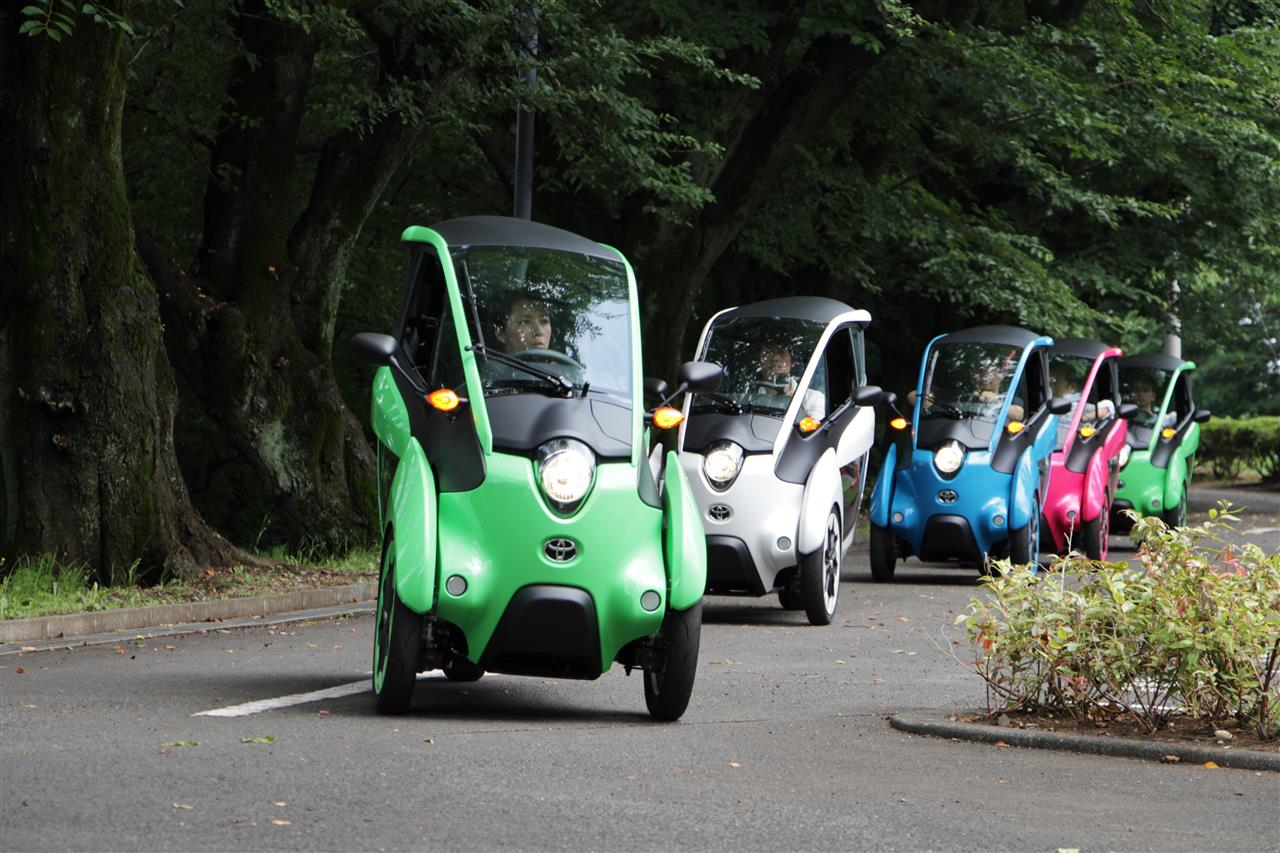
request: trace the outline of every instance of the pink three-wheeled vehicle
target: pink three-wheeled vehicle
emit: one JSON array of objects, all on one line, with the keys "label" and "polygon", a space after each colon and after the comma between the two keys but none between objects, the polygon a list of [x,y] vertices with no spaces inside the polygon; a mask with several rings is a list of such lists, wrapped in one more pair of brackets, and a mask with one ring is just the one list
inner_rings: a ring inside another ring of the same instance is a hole
[{"label": "pink three-wheeled vehicle", "polygon": [[1051,470],[1041,526],[1041,550],[1061,553],[1073,548],[1098,561],[1107,557],[1110,509],[1126,449],[1127,417],[1137,407],[1120,405],[1117,361],[1122,355],[1121,349],[1086,339],[1062,339],[1050,349],[1050,371],[1053,396],[1070,398],[1074,404],[1070,415],[1059,420],[1057,443],[1051,458]]}]

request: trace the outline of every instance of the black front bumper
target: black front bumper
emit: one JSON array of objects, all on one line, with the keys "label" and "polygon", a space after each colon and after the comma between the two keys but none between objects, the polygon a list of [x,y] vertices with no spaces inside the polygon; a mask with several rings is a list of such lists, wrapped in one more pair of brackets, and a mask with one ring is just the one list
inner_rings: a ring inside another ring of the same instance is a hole
[{"label": "black front bumper", "polygon": [[766,593],[746,543],[737,537],[722,535],[708,535],[706,539],[708,556],[706,592],[712,594],[747,594],[761,596]]},{"label": "black front bumper", "polygon": [[557,585],[530,585],[518,590],[509,603],[490,640],[479,665],[487,671],[513,674],[585,679],[597,679],[602,673],[598,620],[592,597],[583,589]]},{"label": "black front bumper", "polygon": [[976,564],[981,562],[981,555],[969,522],[965,517],[957,515],[934,515],[926,524],[922,539],[920,559],[926,562],[939,562],[958,559]]}]

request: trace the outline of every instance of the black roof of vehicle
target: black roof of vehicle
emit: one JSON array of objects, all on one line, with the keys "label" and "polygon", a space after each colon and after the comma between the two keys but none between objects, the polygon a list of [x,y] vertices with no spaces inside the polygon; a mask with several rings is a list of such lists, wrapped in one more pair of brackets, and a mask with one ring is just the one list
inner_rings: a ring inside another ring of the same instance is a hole
[{"label": "black roof of vehicle", "polygon": [[842,302],[825,297],[813,296],[797,296],[772,299],[739,306],[724,312],[721,318],[736,317],[782,317],[814,321],[826,324],[838,315],[854,311],[852,307]]},{"label": "black roof of vehicle", "polygon": [[1119,362],[1120,368],[1142,368],[1175,371],[1186,363],[1183,359],[1171,356],[1167,354],[1158,352],[1136,354],[1123,358]]},{"label": "black roof of vehicle", "polygon": [[498,216],[468,216],[449,220],[430,226],[451,246],[516,246],[556,250],[588,255],[616,261],[621,260],[620,253],[572,232],[529,220]]},{"label": "black roof of vehicle", "polygon": [[1024,347],[1042,335],[1020,327],[997,325],[989,325],[970,328],[947,334],[940,339],[937,343],[992,343]]},{"label": "black roof of vehicle", "polygon": [[1059,339],[1055,338],[1051,351],[1055,354],[1083,357],[1093,359],[1112,347],[1097,340],[1082,338],[1067,338]]}]

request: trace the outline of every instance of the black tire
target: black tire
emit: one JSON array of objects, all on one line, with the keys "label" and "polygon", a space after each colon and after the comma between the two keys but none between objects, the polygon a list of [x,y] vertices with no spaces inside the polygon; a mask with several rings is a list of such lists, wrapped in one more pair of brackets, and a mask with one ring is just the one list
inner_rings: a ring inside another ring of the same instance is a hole
[{"label": "black tire", "polygon": [[447,679],[452,682],[476,682],[485,674],[485,670],[462,655],[455,654],[450,656],[443,665],[442,669]]},{"label": "black tire", "polygon": [[411,703],[417,675],[422,633],[422,617],[411,610],[399,599],[394,582],[394,552],[392,535],[388,533],[385,541],[375,625],[373,673],[373,684],[376,710],[384,714],[401,714],[408,710]]},{"label": "black tire", "polygon": [[651,716],[659,720],[672,721],[679,719],[687,708],[693,688],[699,651],[702,619],[702,601],[683,611],[668,610],[658,634],[663,643],[665,654],[662,672],[645,671],[643,680],[646,705]]},{"label": "black tire", "polygon": [[1036,508],[1027,524],[1012,533],[1010,540],[1010,559],[1013,564],[1018,565],[1038,564],[1039,526],[1039,496],[1037,492],[1034,499],[1034,504]]},{"label": "black tire", "polygon": [[892,580],[896,569],[897,551],[895,539],[889,530],[873,524],[871,528],[869,545],[870,553],[870,567],[873,580],[880,582],[886,582]]},{"label": "black tire", "polygon": [[1162,512],[1162,518],[1165,524],[1169,527],[1185,527],[1187,522],[1187,487],[1184,481],[1180,502],[1176,506],[1169,508],[1165,508]]},{"label": "black tire", "polygon": [[783,609],[790,611],[796,611],[804,608],[804,603],[803,598],[799,592],[791,589],[789,585],[778,590],[778,594],[779,602]]},{"label": "black tire", "polygon": [[1094,520],[1084,522],[1082,529],[1086,555],[1090,560],[1099,561],[1106,559],[1108,547],[1110,512],[1109,501],[1104,501],[1103,509]]},{"label": "black tire", "polygon": [[808,621],[815,626],[829,625],[834,617],[838,602],[843,546],[842,531],[838,509],[833,506],[829,511],[821,546],[813,553],[800,557],[800,591]]}]

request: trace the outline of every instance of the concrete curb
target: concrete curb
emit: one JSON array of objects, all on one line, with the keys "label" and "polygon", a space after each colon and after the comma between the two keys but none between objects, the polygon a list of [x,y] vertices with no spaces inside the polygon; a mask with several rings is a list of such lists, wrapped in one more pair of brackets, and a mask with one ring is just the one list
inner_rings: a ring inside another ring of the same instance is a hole
[{"label": "concrete curb", "polygon": [[910,733],[985,743],[1003,742],[1011,746],[1059,750],[1106,756],[1136,758],[1160,761],[1165,756],[1172,755],[1189,764],[1201,764],[1211,760],[1221,767],[1262,771],[1280,772],[1280,753],[1266,753],[1258,750],[1222,747],[1207,747],[1169,742],[1140,740],[1132,738],[1107,737],[1051,732],[953,721],[943,712],[918,711],[895,714],[889,720],[893,728]]},{"label": "concrete curb", "polygon": [[110,610],[0,621],[0,644],[71,638],[151,627],[259,617],[294,611],[302,611],[370,600],[376,597],[377,583],[372,581],[336,587],[303,589],[281,594]]}]

